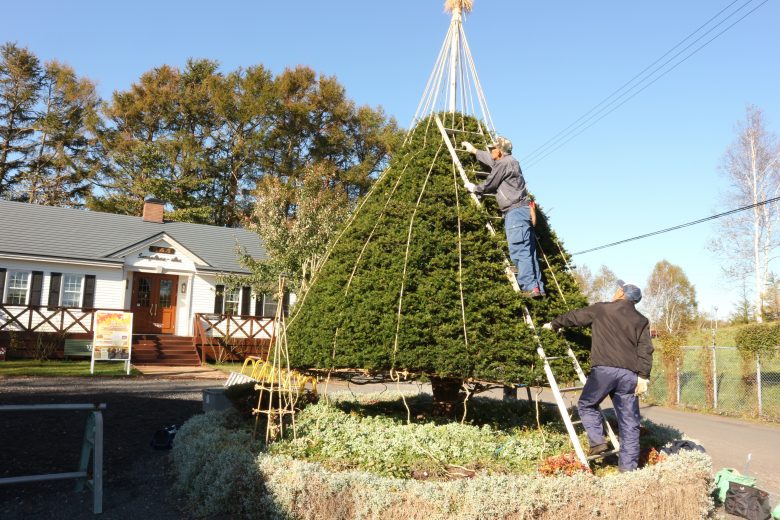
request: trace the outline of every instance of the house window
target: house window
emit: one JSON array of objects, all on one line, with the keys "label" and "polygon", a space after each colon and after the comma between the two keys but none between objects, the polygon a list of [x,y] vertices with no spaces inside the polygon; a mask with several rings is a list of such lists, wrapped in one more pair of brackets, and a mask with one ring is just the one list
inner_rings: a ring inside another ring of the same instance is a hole
[{"label": "house window", "polygon": [[8,273],[7,291],[5,300],[8,305],[26,305],[27,303],[30,281],[30,272],[12,271]]},{"label": "house window", "polygon": [[83,282],[83,275],[65,274],[62,278],[61,307],[81,307],[81,301]]},{"label": "house window", "polygon": [[225,288],[224,305],[224,314],[233,315],[239,315],[240,293],[240,288],[236,287],[236,288]]},{"label": "house window", "polygon": [[[262,297],[262,311],[260,315],[267,318],[272,318],[276,316],[278,301],[274,296],[274,294],[266,293]],[[285,293],[285,299],[283,303],[283,313],[285,316],[289,316],[289,307],[288,303],[289,293]]]}]

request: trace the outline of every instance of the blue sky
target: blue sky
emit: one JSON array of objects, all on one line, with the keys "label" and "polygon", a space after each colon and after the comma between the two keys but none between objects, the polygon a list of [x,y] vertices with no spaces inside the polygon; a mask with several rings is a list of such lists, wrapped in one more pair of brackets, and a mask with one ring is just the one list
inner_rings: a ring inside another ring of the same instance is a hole
[{"label": "blue sky", "polygon": [[[413,116],[449,24],[440,0],[285,2],[134,1],[122,3],[99,1],[64,2],[44,0],[36,2],[4,2],[0,24],[0,41],[17,41],[44,60],[59,59],[97,82],[102,97],[129,87],[143,72],[162,64],[182,66],[189,57],[215,59],[227,70],[260,63],[275,72],[302,63],[321,73],[336,76],[356,103],[382,107],[405,128]],[[777,134],[780,124],[780,1],[771,0],[628,102],[542,160],[523,166],[530,189],[548,212],[552,224],[571,253],[697,219],[736,207],[720,198],[728,185],[717,169],[727,146],[735,139],[735,122],[744,119],[747,103],[763,109],[768,128]],[[515,0],[475,0],[474,12],[466,18],[465,29],[497,131],[513,139],[516,157],[521,160],[657,59],[727,5],[731,0],[561,2],[522,2]],[[643,287],[655,263],[664,258],[682,267],[696,287],[702,311],[709,312],[718,305],[720,317],[731,312],[742,286],[721,276],[718,258],[705,247],[717,231],[717,221],[575,257],[574,262],[596,269],[604,263],[618,275]],[[764,0],[755,0],[740,12],[745,13]],[[738,0],[731,10],[749,1]]]}]

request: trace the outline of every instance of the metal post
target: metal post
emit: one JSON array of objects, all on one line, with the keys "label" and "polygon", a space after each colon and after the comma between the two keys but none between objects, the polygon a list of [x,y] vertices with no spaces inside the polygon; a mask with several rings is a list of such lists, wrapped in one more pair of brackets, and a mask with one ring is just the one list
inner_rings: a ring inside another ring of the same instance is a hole
[{"label": "metal post", "polygon": [[713,402],[714,410],[717,410],[718,406],[718,389],[717,366],[717,360],[716,337],[718,322],[718,314],[717,316],[718,307],[714,306],[715,314],[715,326],[712,333],[712,366],[713,388]]},{"label": "metal post", "polygon": [[762,391],[761,372],[760,355],[756,353],[756,383],[757,387],[758,409],[758,413],[759,417],[763,415],[762,410]]},{"label": "metal post", "polygon": [[681,398],[680,377],[680,360],[678,360],[676,366],[676,405],[680,405]]}]

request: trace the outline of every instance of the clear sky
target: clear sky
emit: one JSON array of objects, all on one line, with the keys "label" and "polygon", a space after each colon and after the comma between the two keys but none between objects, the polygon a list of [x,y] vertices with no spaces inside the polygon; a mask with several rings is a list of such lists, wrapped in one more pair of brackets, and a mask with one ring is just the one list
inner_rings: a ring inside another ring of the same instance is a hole
[{"label": "clear sky", "polygon": [[[736,208],[721,198],[728,185],[717,169],[726,148],[735,138],[735,123],[744,119],[747,103],[762,108],[770,131],[780,132],[780,0],[770,0],[669,73],[578,136],[539,161],[525,161],[528,156],[726,7],[733,4],[714,24],[746,3],[742,10],[698,43],[702,44],[764,0],[656,0],[652,2],[475,0],[474,11],[466,18],[465,29],[496,128],[512,140],[532,192],[548,212],[552,225],[572,253]],[[220,2],[141,0],[129,2],[39,0],[35,2],[3,1],[0,5],[0,41],[14,41],[28,48],[44,60],[59,59],[97,82],[103,98],[129,87],[146,70],[164,64],[183,66],[189,57],[216,59],[226,71],[259,63],[278,73],[286,67],[304,64],[323,74],[336,76],[356,103],[382,107],[405,128],[413,116],[449,24],[442,0],[373,0]],[[709,313],[717,305],[721,317],[732,312],[742,286],[721,277],[719,259],[705,247],[718,230],[716,221],[575,257],[574,261],[595,270],[604,263],[620,276],[643,287],[655,263],[664,258],[682,267],[695,285],[702,310]]]}]

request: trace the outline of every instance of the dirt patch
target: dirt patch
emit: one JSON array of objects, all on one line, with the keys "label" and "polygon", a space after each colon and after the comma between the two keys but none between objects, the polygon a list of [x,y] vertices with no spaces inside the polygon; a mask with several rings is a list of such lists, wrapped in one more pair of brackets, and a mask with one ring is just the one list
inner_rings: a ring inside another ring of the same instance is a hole
[{"label": "dirt patch", "polygon": [[[108,403],[104,415],[104,493],[102,518],[122,520],[190,518],[186,501],[172,492],[168,451],[152,450],[150,442],[155,431],[167,425],[180,425],[190,417],[202,412],[202,389],[219,386],[219,381],[200,380],[192,381],[141,377],[137,378],[0,378],[0,404]],[[77,471],[87,412],[75,411],[45,411],[41,412],[0,412],[0,477]],[[75,480],[58,481],[0,486],[0,515],[4,519],[74,519],[99,518],[92,513],[92,491],[74,492]]]}]

